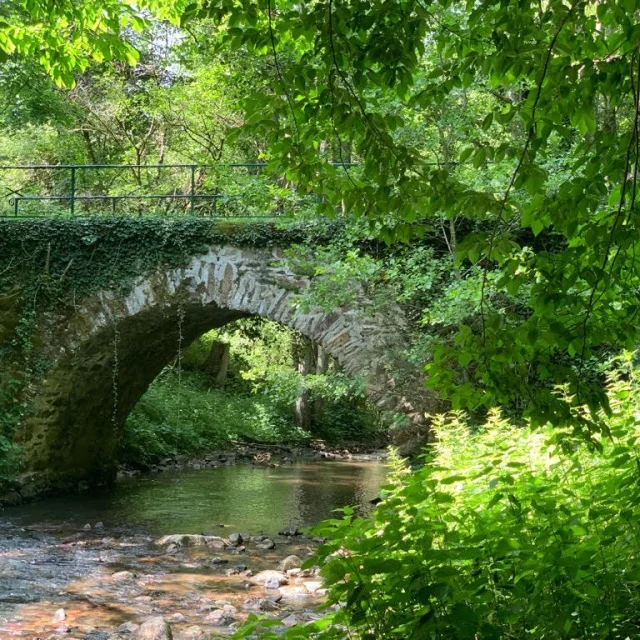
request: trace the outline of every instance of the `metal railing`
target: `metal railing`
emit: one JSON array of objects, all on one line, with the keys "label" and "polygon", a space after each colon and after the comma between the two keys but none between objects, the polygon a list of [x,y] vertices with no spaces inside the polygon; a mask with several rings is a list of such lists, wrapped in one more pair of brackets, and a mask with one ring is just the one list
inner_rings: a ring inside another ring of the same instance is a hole
[{"label": "metal railing", "polygon": [[[54,202],[68,205],[60,212],[75,216],[79,205],[85,203],[108,203],[111,215],[118,214],[118,203],[131,201],[144,202],[173,202],[184,201],[185,206],[180,215],[201,213],[205,215],[231,217],[270,217],[275,214],[271,209],[260,215],[252,215],[247,211],[257,208],[245,207],[244,213],[229,213],[228,203],[249,198],[248,188],[243,192],[242,180],[233,180],[224,172],[246,171],[245,179],[262,176],[267,163],[253,162],[249,163],[213,164],[133,164],[47,165],[10,165],[0,166],[0,180],[10,172],[68,172],[68,190],[64,193],[58,193],[62,182],[55,179],[51,188],[56,195],[35,195],[26,192],[34,189],[37,181],[27,187],[5,187],[8,191],[2,195],[10,206],[0,208],[0,217],[39,217],[38,213],[24,214],[24,205],[39,202]],[[130,189],[128,193],[85,193],[79,185],[79,178],[93,171],[127,171],[137,172],[139,182],[142,171],[157,171],[177,170],[188,173],[187,189],[173,188],[171,193],[132,193],[142,185],[132,185],[125,180],[122,186]],[[292,188],[279,187],[280,194],[286,194],[290,206],[309,204],[309,198],[300,197]],[[211,171],[215,192],[202,193],[198,190],[200,179]],[[356,166],[356,163],[329,163],[333,166],[346,169]],[[276,186],[275,178],[269,184],[265,179],[264,185],[258,185],[258,191]],[[198,203],[211,203],[211,207],[198,212]],[[221,212],[222,205],[227,205],[227,209]],[[231,193],[220,189],[220,184]],[[142,209],[138,208],[138,215],[142,215]]]}]

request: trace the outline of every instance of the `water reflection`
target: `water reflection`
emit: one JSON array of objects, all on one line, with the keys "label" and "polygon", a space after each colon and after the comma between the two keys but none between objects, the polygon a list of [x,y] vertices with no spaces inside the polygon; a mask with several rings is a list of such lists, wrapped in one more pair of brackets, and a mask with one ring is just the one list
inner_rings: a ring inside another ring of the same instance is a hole
[{"label": "water reflection", "polygon": [[378,463],[308,462],[275,468],[264,468],[245,466],[225,466],[215,469],[170,472],[121,482],[112,494],[105,496],[76,496],[54,499],[5,511],[2,517],[25,526],[49,523],[56,529],[78,530],[86,523],[102,522],[109,528],[142,528],[151,534],[215,532],[219,524],[244,532],[273,534],[286,525],[306,526],[313,525],[330,516],[333,509],[348,505],[366,505],[377,493],[385,478],[386,468]]}]

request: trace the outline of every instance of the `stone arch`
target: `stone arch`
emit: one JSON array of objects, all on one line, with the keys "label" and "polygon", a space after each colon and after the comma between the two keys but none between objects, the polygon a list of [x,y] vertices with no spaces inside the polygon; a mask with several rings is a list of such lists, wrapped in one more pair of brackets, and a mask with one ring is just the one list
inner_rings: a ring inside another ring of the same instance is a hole
[{"label": "stone arch", "polygon": [[73,489],[80,481],[99,484],[114,477],[118,431],[129,413],[157,375],[176,355],[179,342],[186,345],[204,333],[243,317],[257,315],[295,329],[323,346],[347,371],[364,379],[369,397],[381,410],[404,412],[415,430],[425,434],[425,413],[440,407],[434,395],[427,393],[418,372],[404,359],[408,339],[407,324],[400,309],[392,304],[385,310],[374,309],[364,295],[357,295],[353,304],[327,312],[318,308],[303,310],[296,305],[296,296],[309,285],[309,279],[290,271],[279,249],[252,249],[214,245],[204,254],[194,257],[187,267],[163,270],[141,278],[127,292],[103,291],[77,303],[73,312],[53,335],[54,360],[37,393],[33,412],[25,421],[17,439],[25,448],[29,470],[48,486]]}]

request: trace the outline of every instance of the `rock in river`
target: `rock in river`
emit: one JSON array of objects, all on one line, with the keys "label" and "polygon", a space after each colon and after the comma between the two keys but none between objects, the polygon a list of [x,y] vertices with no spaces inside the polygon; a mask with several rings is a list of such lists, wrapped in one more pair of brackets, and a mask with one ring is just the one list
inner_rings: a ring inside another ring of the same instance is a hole
[{"label": "rock in river", "polygon": [[302,560],[298,556],[294,555],[290,555],[285,558],[280,564],[280,570],[287,571],[293,569],[299,568],[302,564]]},{"label": "rock in river", "polygon": [[256,548],[260,550],[270,550],[274,549],[276,545],[275,544],[271,539],[267,538],[260,543],[256,545]]},{"label": "rock in river", "polygon": [[113,582],[124,582],[132,580],[135,577],[133,573],[129,571],[120,571],[115,573],[111,575]]},{"label": "rock in river", "polygon": [[298,527],[292,526],[288,526],[284,528],[279,532],[279,535],[290,537],[294,537],[300,535],[301,533]]},{"label": "rock in river", "polygon": [[155,544],[159,546],[167,546],[174,545],[178,547],[199,546],[207,546],[218,549],[223,549],[227,546],[224,540],[217,536],[208,536],[193,534],[175,534],[173,535],[168,535],[156,540]]},{"label": "rock in river", "polygon": [[288,584],[288,579],[286,575],[280,571],[266,570],[258,573],[250,579],[251,583],[260,585],[270,589],[276,589],[285,584]]},{"label": "rock in river", "polygon": [[132,640],[173,640],[172,632],[169,624],[161,617],[157,616],[149,619],[142,623],[134,632],[132,636]]},{"label": "rock in river", "polygon": [[64,621],[66,618],[65,610],[61,608],[56,611],[53,616],[51,620],[52,624],[57,624]]},{"label": "rock in river", "polygon": [[233,533],[228,536],[228,539],[231,545],[238,546],[242,544],[243,542],[243,538],[241,534],[237,533]]},{"label": "rock in river", "polygon": [[195,625],[186,629],[183,633],[183,637],[186,640],[207,640],[208,635],[200,626]]},{"label": "rock in river", "polygon": [[228,626],[235,621],[236,608],[231,605],[225,604],[223,608],[212,612],[206,616],[205,621],[210,624],[214,624],[216,626]]}]

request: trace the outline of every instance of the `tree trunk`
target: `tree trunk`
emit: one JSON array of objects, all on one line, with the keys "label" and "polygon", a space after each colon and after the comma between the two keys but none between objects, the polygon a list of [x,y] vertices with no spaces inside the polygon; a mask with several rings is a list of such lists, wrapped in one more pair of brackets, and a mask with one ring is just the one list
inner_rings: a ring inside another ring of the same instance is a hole
[{"label": "tree trunk", "polygon": [[[315,373],[319,375],[324,374],[327,372],[329,365],[329,359],[330,357],[319,344],[316,344]],[[316,398],[313,402],[313,421],[315,425],[319,425],[322,421],[325,407],[325,402],[323,398]]]},{"label": "tree trunk", "polygon": [[[303,376],[313,373],[315,366],[314,349],[312,341],[301,334],[294,344],[294,356],[297,363],[298,372]],[[313,408],[309,390],[304,389],[295,401],[295,423],[302,429],[308,430],[312,427]]]},{"label": "tree trunk", "polygon": [[225,385],[227,377],[229,361],[229,344],[217,341],[212,342],[210,352],[204,364],[205,371],[213,378],[215,386],[222,387]]}]

